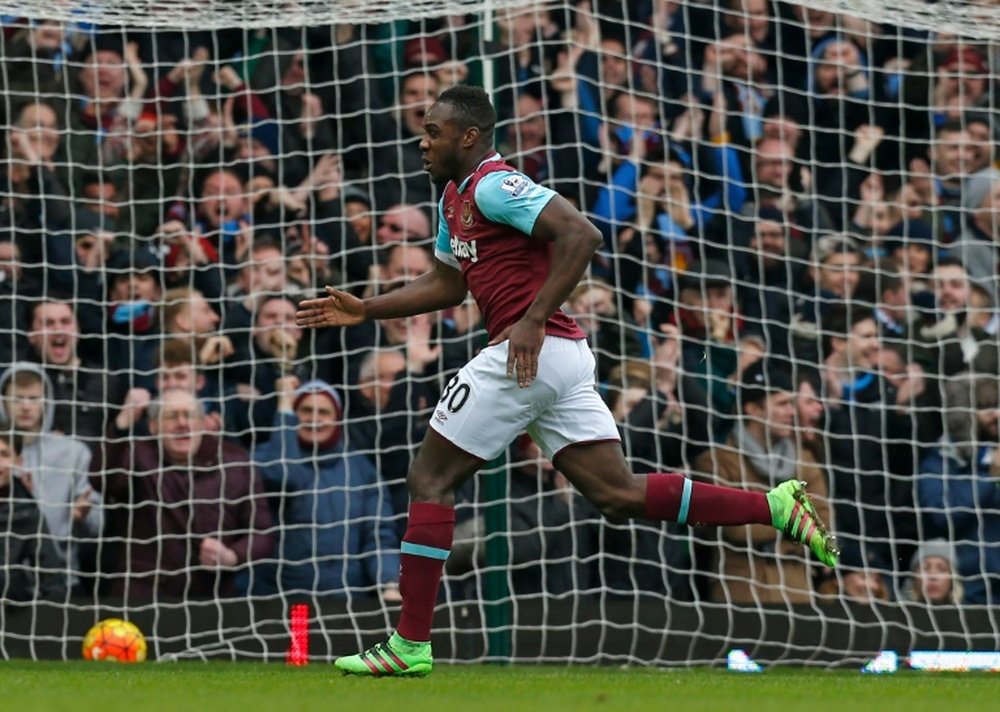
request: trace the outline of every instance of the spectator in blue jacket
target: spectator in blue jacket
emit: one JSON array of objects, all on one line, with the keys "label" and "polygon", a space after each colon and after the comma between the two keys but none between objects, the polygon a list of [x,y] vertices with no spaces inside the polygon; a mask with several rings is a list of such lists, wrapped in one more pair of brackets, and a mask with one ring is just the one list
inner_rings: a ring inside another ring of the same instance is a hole
[{"label": "spectator in blue jacket", "polygon": [[278,560],[255,568],[250,591],[259,595],[296,592],[347,596],[368,595],[377,591],[385,601],[400,601],[398,588],[399,548],[388,491],[367,458],[345,447],[343,439],[343,408],[340,394],[325,381],[313,380],[301,385],[295,376],[280,377],[274,386],[278,396],[274,437],[254,451],[254,460],[258,464],[267,489],[276,496],[271,502],[280,525]]},{"label": "spectator in blue jacket", "polygon": [[[645,97],[624,94],[618,101],[618,119],[608,124],[609,148],[620,159],[613,169],[610,182],[598,192],[593,208],[595,223],[602,232],[609,247],[613,247],[613,239],[618,229],[636,217],[644,164],[663,165],[667,171],[682,176],[681,183],[687,190],[685,204],[687,214],[682,216],[675,211],[666,211],[655,227],[672,239],[684,237],[689,231],[702,231],[715,218],[728,212],[740,212],[747,198],[739,154],[720,130],[722,126],[720,106],[714,104],[707,113],[696,103],[674,121],[669,139],[665,139],[656,121],[656,104]],[[666,184],[663,195],[651,196],[678,202]],[[703,145],[706,132],[712,140],[711,145]],[[710,193],[702,187],[710,183],[713,188]],[[695,177],[698,170],[708,176]]]},{"label": "spectator in blue jacket", "polygon": [[998,447],[1000,440],[1000,390],[995,376],[974,376],[966,374],[948,382],[945,388],[947,430],[938,447],[929,453],[921,463],[917,492],[923,516],[925,537],[941,537],[954,543],[958,569],[964,587],[966,604],[992,604],[1000,599],[1000,489],[997,485],[1000,462]]}]

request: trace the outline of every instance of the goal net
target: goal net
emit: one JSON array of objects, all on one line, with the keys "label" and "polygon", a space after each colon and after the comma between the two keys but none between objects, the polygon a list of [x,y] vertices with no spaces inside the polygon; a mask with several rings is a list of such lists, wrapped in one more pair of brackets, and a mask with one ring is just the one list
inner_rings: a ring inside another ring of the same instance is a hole
[{"label": "goal net", "polygon": [[996,94],[998,10],[992,2],[774,2],[767,0],[572,2],[136,1],[2,3],[0,252],[0,655],[74,658],[88,626],[105,616],[128,617],[148,634],[151,656],[284,659],[289,642],[288,612],[298,602],[310,604],[313,655],[326,660],[384,636],[398,616],[399,544],[407,506],[405,474],[439,400],[460,397],[447,382],[487,342],[481,315],[472,302],[437,314],[340,329],[302,330],[293,323],[298,303],[333,284],[362,297],[387,292],[432,268],[440,190],[423,171],[419,145],[423,115],[439,92],[459,82],[485,86],[498,110],[497,148],[517,169],[581,207],[605,237],[586,277],[562,307],[584,327],[595,353],[598,385],[617,421],[630,465],[638,473],[683,471],[698,480],[764,491],[789,478],[803,479],[843,548],[841,567],[829,571],[770,526],[712,528],[604,520],[525,436],[457,493],[457,533],[436,613],[434,637],[438,659],[715,664],[736,647],[763,661],[824,665],[866,659],[882,648],[995,649],[1000,637],[1000,500],[997,240],[1000,191]]}]

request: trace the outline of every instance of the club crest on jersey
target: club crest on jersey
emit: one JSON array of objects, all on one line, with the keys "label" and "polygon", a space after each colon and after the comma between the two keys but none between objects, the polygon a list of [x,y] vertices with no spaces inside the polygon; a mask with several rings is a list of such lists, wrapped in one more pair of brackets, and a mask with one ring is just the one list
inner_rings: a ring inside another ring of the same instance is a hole
[{"label": "club crest on jersey", "polygon": [[457,259],[467,259],[474,263],[478,261],[478,257],[476,241],[472,240],[467,242],[463,241],[456,236],[452,236],[450,240],[450,245],[452,252]]},{"label": "club crest on jersey", "polygon": [[509,193],[511,197],[518,197],[524,193],[530,186],[530,182],[525,176],[517,174],[510,174],[502,179],[500,186],[501,190]]},{"label": "club crest on jersey", "polygon": [[461,225],[465,228],[469,228],[473,226],[474,220],[471,204],[469,201],[462,201]]}]

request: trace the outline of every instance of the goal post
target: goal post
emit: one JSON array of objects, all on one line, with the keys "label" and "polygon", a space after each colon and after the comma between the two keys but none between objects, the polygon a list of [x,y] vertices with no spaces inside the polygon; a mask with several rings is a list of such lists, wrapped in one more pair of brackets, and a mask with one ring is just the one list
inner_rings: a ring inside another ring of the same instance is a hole
[{"label": "goal post", "polygon": [[435,617],[435,652],[441,660],[716,665],[735,647],[759,661],[815,665],[864,659],[880,649],[996,648],[1000,571],[998,233],[998,11],[990,2],[701,0],[628,2],[396,0],[0,2],[0,156],[0,656],[74,658],[85,631],[101,617],[127,617],[144,629],[152,657],[285,659],[291,606],[310,603],[316,657],[327,659],[384,636],[398,615],[399,542],[406,525],[406,471],[450,378],[487,343],[481,314],[471,301],[438,314],[344,329],[302,330],[293,323],[298,303],[336,284],[364,297],[396,288],[433,266],[440,190],[423,171],[419,146],[423,116],[439,92],[461,81],[483,85],[498,109],[496,147],[514,167],[578,205],[605,237],[585,279],[562,307],[583,326],[595,353],[598,387],[618,421],[628,462],[636,472],[671,472],[762,492],[789,478],[804,479],[843,547],[842,566],[830,571],[767,526],[720,528],[603,520],[525,436],[457,494],[456,538]]}]

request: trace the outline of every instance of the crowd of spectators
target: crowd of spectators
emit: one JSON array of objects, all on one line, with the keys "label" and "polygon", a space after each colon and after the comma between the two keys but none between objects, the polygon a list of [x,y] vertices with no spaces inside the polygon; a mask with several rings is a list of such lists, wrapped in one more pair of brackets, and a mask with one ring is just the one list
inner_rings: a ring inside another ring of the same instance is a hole
[{"label": "crowd of spectators", "polygon": [[[424,113],[443,88],[494,77],[499,149],[515,167],[581,206],[605,235],[589,276],[563,307],[580,321],[597,353],[598,378],[637,471],[684,469],[708,480],[764,490],[791,476],[805,480],[843,545],[843,568],[824,571],[770,528],[725,528],[716,533],[667,525],[603,523],[523,439],[512,448],[509,485],[512,582],[516,592],[649,594],[746,604],[847,598],[983,604],[1000,601],[998,278],[996,48],[955,36],[878,24],[773,0],[549,4],[497,13],[495,39],[487,40],[479,17],[271,30],[149,31],[17,19],[4,23],[0,192],[0,491],[4,562],[3,596],[12,599],[86,593],[165,598],[312,593],[397,598],[398,543],[406,507],[405,471],[445,383],[485,343],[481,315],[471,302],[441,314],[307,333],[293,319],[299,299],[333,283],[363,296],[391,290],[431,268],[440,188],[423,173],[419,144]],[[459,510],[460,534],[482,534],[479,488],[469,485]],[[481,548],[471,545],[450,569],[457,578],[481,565]]]}]

